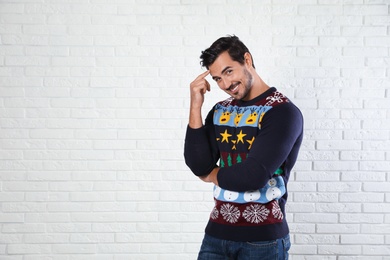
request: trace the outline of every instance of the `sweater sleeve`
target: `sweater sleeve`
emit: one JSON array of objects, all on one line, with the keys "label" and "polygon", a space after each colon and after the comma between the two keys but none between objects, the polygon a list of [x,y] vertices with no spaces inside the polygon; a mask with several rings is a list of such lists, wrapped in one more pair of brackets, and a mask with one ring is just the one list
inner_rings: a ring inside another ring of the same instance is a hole
[{"label": "sweater sleeve", "polygon": [[213,123],[213,119],[214,107],[208,114],[206,118],[205,123],[203,127],[197,129],[193,129],[188,126],[186,132],[184,150],[184,156],[186,164],[196,176],[201,176],[209,174],[217,166],[216,164],[219,159],[219,152],[217,144],[215,140],[215,131]]},{"label": "sweater sleeve", "polygon": [[275,107],[268,111],[264,117],[262,123],[262,127],[254,142],[246,160],[228,167],[221,168],[217,175],[219,186],[224,189],[241,192],[243,191],[254,190],[264,187],[277,169],[289,158],[293,158],[294,162],[289,162],[290,167],[294,165],[302,138],[303,126],[303,120],[302,115],[298,108],[291,103],[286,103]]}]

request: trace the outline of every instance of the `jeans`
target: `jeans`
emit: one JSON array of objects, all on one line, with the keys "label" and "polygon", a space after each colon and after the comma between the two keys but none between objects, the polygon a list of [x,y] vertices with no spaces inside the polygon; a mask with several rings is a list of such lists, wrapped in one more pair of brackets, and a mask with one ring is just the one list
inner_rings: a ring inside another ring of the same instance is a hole
[{"label": "jeans", "polygon": [[288,260],[288,251],[291,245],[289,235],[286,236],[280,239],[270,241],[248,242],[239,242],[217,239],[206,234],[203,240],[200,251],[198,256],[198,260]]}]

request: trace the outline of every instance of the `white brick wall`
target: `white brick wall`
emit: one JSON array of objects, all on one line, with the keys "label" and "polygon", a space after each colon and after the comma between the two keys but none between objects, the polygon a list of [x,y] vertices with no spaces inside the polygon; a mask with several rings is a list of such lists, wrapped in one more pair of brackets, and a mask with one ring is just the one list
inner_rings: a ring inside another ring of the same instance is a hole
[{"label": "white brick wall", "polygon": [[[201,182],[190,173],[183,161],[183,142],[188,112],[188,84],[202,71],[199,65],[199,53],[220,36],[236,34],[246,43],[253,54],[258,72],[267,82],[287,94],[303,111],[305,118],[305,140],[289,186],[288,218],[291,226],[293,245],[291,251],[292,259],[367,260],[390,260],[390,0],[267,0],[263,1],[215,0],[211,1],[167,0],[0,0],[0,260],[60,260],[195,259],[212,203],[211,186]],[[205,112],[225,95],[213,84],[213,91],[206,96]]]}]

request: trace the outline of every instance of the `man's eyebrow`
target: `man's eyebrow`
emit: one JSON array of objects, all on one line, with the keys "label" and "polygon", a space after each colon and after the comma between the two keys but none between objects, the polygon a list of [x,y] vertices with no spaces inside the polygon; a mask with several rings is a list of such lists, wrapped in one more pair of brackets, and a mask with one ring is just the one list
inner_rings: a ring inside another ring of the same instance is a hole
[{"label": "man's eyebrow", "polygon": [[224,74],[228,69],[232,69],[230,68],[232,67],[228,66],[222,70],[221,74]]},{"label": "man's eyebrow", "polygon": [[[231,69],[231,66],[228,66],[224,68],[221,72],[221,74],[223,74],[229,69]],[[217,76],[212,76],[212,80],[213,78],[215,80],[221,78]]]}]

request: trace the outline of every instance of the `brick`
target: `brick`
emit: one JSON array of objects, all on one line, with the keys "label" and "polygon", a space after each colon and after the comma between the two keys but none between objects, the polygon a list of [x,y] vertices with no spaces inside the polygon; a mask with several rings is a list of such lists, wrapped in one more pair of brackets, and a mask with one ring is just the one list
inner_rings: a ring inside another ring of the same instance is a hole
[{"label": "brick", "polygon": [[389,256],[390,254],[390,248],[389,246],[384,244],[385,245],[367,245],[363,246],[363,254],[368,255],[374,255],[385,256]]},{"label": "brick", "polygon": [[338,218],[337,214],[327,213],[328,214],[314,213],[295,213],[294,216],[294,221],[298,223],[336,223],[338,222]]},{"label": "brick", "polygon": [[358,46],[356,47],[362,46],[364,45],[362,37],[351,37],[346,36],[340,37],[332,36],[334,37],[328,36],[321,36],[319,39],[319,45],[323,47],[329,47],[336,46],[334,47],[344,46],[353,47]]},{"label": "brick", "polygon": [[[305,172],[299,171],[296,176],[296,181],[315,181],[313,182],[324,181],[339,181],[340,177],[338,176],[340,175],[339,172],[315,172],[309,171],[311,172]],[[295,182],[295,181],[293,182],[294,184]]]},{"label": "brick", "polygon": [[343,133],[342,131],[330,130],[309,130],[305,131],[305,136],[307,136],[307,138],[315,140],[333,140],[342,139],[342,135]]},{"label": "brick", "polygon": [[96,252],[96,245],[90,244],[54,244],[53,246],[52,244],[52,249],[53,253],[60,254],[91,254]]},{"label": "brick", "polygon": [[179,252],[183,251],[183,249],[184,245],[180,243],[172,244],[164,244],[161,246],[157,247],[155,243],[151,243],[152,247],[149,247],[149,245],[142,244],[141,247],[141,252],[154,253],[162,253]]},{"label": "brick", "polygon": [[294,192],[294,201],[301,202],[337,202],[338,200],[338,194],[333,192],[333,193],[327,192],[329,193],[322,193],[318,192],[314,193],[307,194],[309,193],[305,193],[299,192],[301,193],[296,192],[295,194]]},{"label": "brick", "polygon": [[43,223],[41,222],[50,223],[60,223],[69,222],[70,218],[69,214],[67,212],[63,213],[37,213],[31,212],[33,213],[26,213],[25,218],[26,223]]},{"label": "brick", "polygon": [[49,234],[51,235],[44,234],[46,235],[38,234],[26,234],[25,237],[25,242],[29,244],[46,244],[51,245],[49,244],[64,243],[68,243],[69,241],[69,234]]},{"label": "brick", "polygon": [[341,69],[341,75],[344,77],[348,78],[365,77],[369,77],[367,78],[373,77],[373,78],[377,77],[382,78],[380,77],[385,77],[386,72],[385,69],[379,68],[364,68],[360,69],[344,68],[345,69]]},{"label": "brick", "polygon": [[25,223],[16,224],[12,223],[13,224],[9,224],[5,223],[7,224],[3,224],[2,232],[5,233],[40,233],[45,232],[45,224],[39,223],[35,224]]},{"label": "brick", "polygon": [[363,223],[361,229],[361,233],[364,234],[374,234],[378,235],[379,234],[386,234],[389,232],[390,226],[387,224],[374,224],[376,225],[369,223]]},{"label": "brick", "polygon": [[340,238],[341,243],[344,244],[360,244],[364,245],[369,244],[383,244],[384,242],[384,237],[381,235],[341,235]]},{"label": "brick", "polygon": [[334,98],[339,96],[339,91],[335,89],[333,90],[328,90],[325,88],[320,88],[323,87],[319,84],[321,83],[316,83],[317,86],[313,86],[309,88],[302,88],[301,91],[296,94],[296,97],[299,98],[308,98],[319,97],[319,96],[323,97]]},{"label": "brick", "polygon": [[[332,256],[320,255],[316,256],[318,255],[312,255],[311,253],[310,258],[310,259],[315,260],[336,260],[336,256]],[[309,258],[307,256],[303,255],[297,255],[291,254],[294,258],[295,259],[301,260]]]},{"label": "brick", "polygon": [[337,254],[350,255],[361,254],[362,252],[362,247],[358,245],[319,245],[318,248],[318,253],[321,254]]},{"label": "brick", "polygon": [[317,203],[316,206],[316,212],[327,213],[335,213],[350,212],[357,213],[361,212],[361,205],[358,203]]},{"label": "brick", "polygon": [[348,203],[347,202],[351,203],[356,202],[365,202],[369,203],[369,202],[373,203],[384,202],[384,195],[383,193],[369,192],[363,192],[365,193],[359,192],[361,193],[344,193],[340,194],[340,201]]},{"label": "brick", "polygon": [[50,245],[40,244],[9,244],[7,250],[8,254],[12,255],[19,254],[46,254],[51,253],[51,247]]},{"label": "brick", "polygon": [[92,192],[74,192],[70,194],[70,200],[73,201],[79,201],[83,202],[90,201],[97,201],[101,202],[110,201],[114,201],[115,199],[115,193],[111,192],[98,192],[100,193]]},{"label": "brick", "polygon": [[[335,57],[326,57],[321,59],[321,65],[325,67],[336,66],[334,67],[354,68],[359,68],[364,66],[365,60],[360,57],[341,57],[337,56]],[[351,46],[350,44],[347,45]]]},{"label": "brick", "polygon": [[385,56],[387,52],[385,48],[381,46],[379,47],[364,47],[353,46],[349,47],[344,47],[343,50],[342,55],[345,56],[362,56],[362,55],[366,57],[383,57],[384,54]]},{"label": "brick", "polygon": [[305,256],[306,255],[317,255],[317,245],[300,245],[298,244],[291,248],[291,251],[289,251],[289,254],[293,255],[297,254]]},{"label": "brick", "polygon": [[379,25],[386,25],[390,24],[390,20],[388,15],[368,15],[366,16],[365,17],[365,24],[374,26]]},{"label": "brick", "polygon": [[136,232],[136,224],[134,223],[92,223],[92,231],[96,233],[110,233],[114,232],[119,233],[132,233]]},{"label": "brick", "polygon": [[[383,216],[382,216],[379,214],[372,216],[372,214],[368,214],[360,213],[359,214],[355,213],[348,214],[346,213],[342,213],[344,214],[340,214],[340,223],[364,223],[379,224],[383,223]],[[365,212],[368,212],[364,210],[362,210]]]},{"label": "brick", "polygon": [[5,65],[10,66],[49,66],[50,64],[50,60],[48,57],[32,56],[25,56],[21,57],[17,56],[12,56],[10,57],[6,57],[5,61]]},{"label": "brick", "polygon": [[289,183],[289,191],[296,192],[303,192],[316,191],[316,185],[315,183],[307,182],[301,182],[293,181],[295,182]]},{"label": "brick", "polygon": [[[363,206],[363,211],[365,212],[372,213],[377,212],[375,213],[389,213],[390,211],[390,206],[388,204],[384,203],[381,203],[376,205],[374,204],[367,204]],[[380,216],[379,214],[377,215]]]},{"label": "brick", "polygon": [[356,160],[363,161],[380,160],[380,161],[385,159],[385,155],[383,152],[367,151],[342,151],[340,155],[340,158],[343,160]]},{"label": "brick", "polygon": [[324,141],[320,140],[321,141],[317,141],[317,148],[320,150],[360,150],[361,146],[361,144],[359,141],[351,140],[328,140]]},{"label": "brick", "polygon": [[373,36],[373,38],[374,38],[381,35],[386,37],[387,33],[386,27],[382,26],[362,26],[360,27],[356,26],[350,27],[352,26],[345,26],[341,29],[343,30],[343,35],[352,36]]},{"label": "brick", "polygon": [[365,162],[361,162],[360,165],[360,169],[366,171],[388,171],[390,168],[390,162],[386,161],[374,162],[369,161]]},{"label": "brick", "polygon": [[347,171],[354,170],[358,170],[359,166],[358,167],[358,162],[352,161],[329,161],[325,162],[314,162],[314,167],[312,167],[316,170],[337,171],[335,170]]},{"label": "brick", "polygon": [[337,244],[339,241],[340,240],[339,235],[322,235],[324,234],[318,235],[312,235],[300,234],[296,234],[295,237],[295,241],[293,241],[297,244],[316,244],[314,245],[323,244]]},{"label": "brick", "polygon": [[91,205],[91,203],[85,202],[61,202],[53,203],[54,202],[47,204],[47,211],[50,212],[81,212],[90,211]]},{"label": "brick", "polygon": [[345,224],[337,224],[334,223],[330,224],[318,224],[317,228],[317,232],[320,234],[324,233],[327,234],[350,234],[354,234],[358,233],[360,229],[359,224],[349,224],[351,223]]},{"label": "brick", "polygon": [[16,14],[12,13],[2,13],[2,23],[9,24],[44,24],[45,18],[46,17],[42,14],[30,14],[20,13],[16,12]]},{"label": "brick", "polygon": [[[6,212],[16,212],[18,211],[11,210],[7,210],[7,206],[3,206],[3,212],[1,216],[0,217],[0,223],[20,223],[24,222],[24,217],[22,213],[3,213]],[[9,203],[8,205],[10,205]]]},{"label": "brick", "polygon": [[106,244],[102,244],[98,245],[98,251],[104,254],[114,254],[112,253],[119,254],[123,254],[127,255],[128,258],[130,253],[132,255],[139,252],[140,252],[140,244],[122,244],[118,243],[114,244],[112,243],[108,243]]},{"label": "brick", "polygon": [[286,25],[305,26],[315,25],[316,24],[315,19],[317,17],[313,16],[303,16],[285,15],[276,15],[272,17],[272,24],[279,25]]},{"label": "brick", "polygon": [[[367,259],[368,256],[341,256],[337,259],[342,260],[360,260]],[[382,260],[387,258],[382,258],[381,256],[377,257],[379,256],[369,256],[369,259],[372,260]]]},{"label": "brick", "polygon": [[369,150],[387,151],[390,146],[390,141],[384,140],[386,141],[380,140],[381,141],[372,140],[374,141],[369,141],[363,142],[363,148]]},{"label": "brick", "polygon": [[315,128],[322,129],[355,129],[359,128],[360,122],[360,120],[354,119],[326,119],[322,120],[319,120],[315,121]]},{"label": "brick", "polygon": [[322,182],[318,184],[318,191],[336,191],[353,192],[360,191],[362,186],[361,183],[344,183],[326,182]]},{"label": "brick", "polygon": [[345,5],[343,8],[343,13],[347,15],[357,15],[361,14],[368,15],[383,15],[387,14],[387,6],[383,4],[379,4],[375,5]]}]

